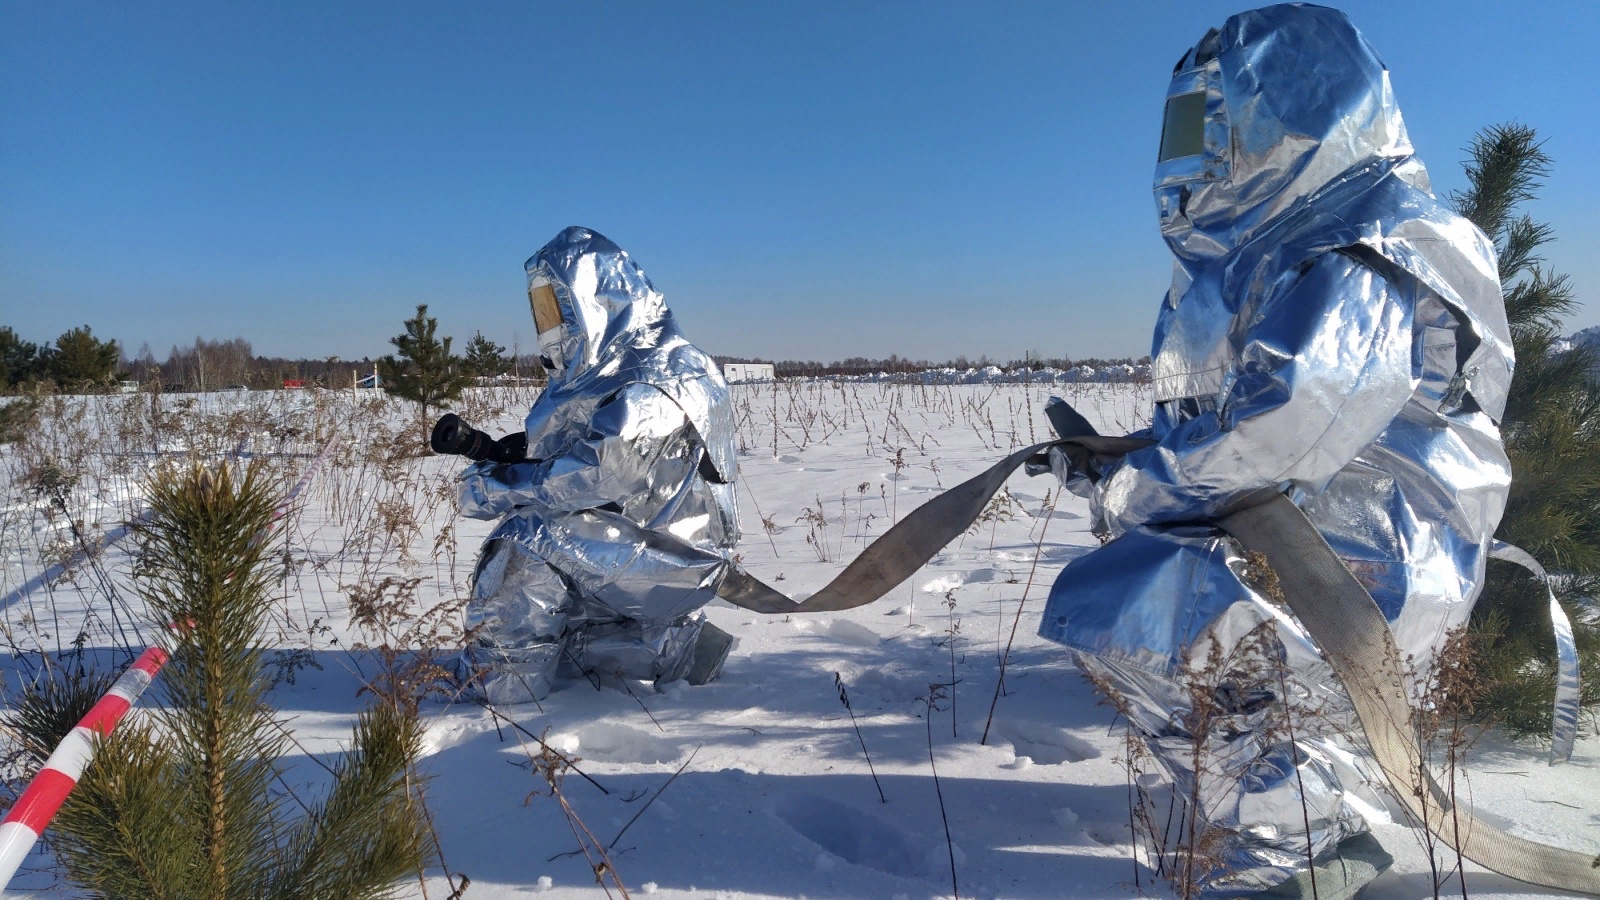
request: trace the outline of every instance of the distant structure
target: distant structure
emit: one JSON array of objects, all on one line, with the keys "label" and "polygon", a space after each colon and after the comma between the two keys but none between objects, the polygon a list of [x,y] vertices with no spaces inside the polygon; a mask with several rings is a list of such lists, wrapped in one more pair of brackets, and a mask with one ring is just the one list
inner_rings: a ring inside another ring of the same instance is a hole
[{"label": "distant structure", "polygon": [[726,363],[724,367],[724,378],[727,383],[766,381],[775,381],[774,364],[736,363]]}]

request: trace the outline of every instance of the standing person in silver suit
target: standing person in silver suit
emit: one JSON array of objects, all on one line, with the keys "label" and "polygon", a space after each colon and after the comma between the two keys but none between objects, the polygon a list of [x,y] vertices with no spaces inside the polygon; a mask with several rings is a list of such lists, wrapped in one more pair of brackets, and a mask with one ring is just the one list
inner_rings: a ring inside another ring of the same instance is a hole
[{"label": "standing person in silver suit", "polygon": [[[1051,464],[1069,487],[1088,496],[1107,543],[1069,564],[1052,589],[1040,634],[1069,647],[1081,665],[1117,702],[1187,802],[1206,847],[1190,878],[1206,897],[1311,895],[1306,874],[1315,858],[1322,900],[1351,894],[1389,864],[1351,800],[1350,771],[1321,723],[1344,716],[1349,700],[1301,626],[1270,594],[1233,541],[1207,523],[1262,491],[1286,491],[1376,600],[1412,673],[1426,672],[1451,630],[1464,625],[1477,595],[1511,478],[1498,427],[1511,375],[1512,353],[1492,245],[1476,227],[1437,201],[1411,146],[1382,61],[1342,13],[1321,7],[1283,4],[1236,15],[1182,56],[1170,83],[1154,187],[1162,234],[1175,257],[1172,285],[1160,306],[1152,350],[1153,444],[1096,473],[1076,470],[1059,450]],[[1197,677],[1265,635],[1267,660],[1287,670],[1260,690],[1224,681],[1203,698],[1191,691]],[[1287,700],[1298,742],[1268,720],[1283,710]]]},{"label": "standing person in silver suit", "polygon": [[717,676],[732,640],[705,620],[699,609],[714,597],[739,536],[733,482],[736,472],[734,432],[727,388],[712,359],[685,339],[663,298],[627,252],[592,230],[571,226],[526,261],[529,295],[549,384],[527,414],[524,433],[500,440],[512,453],[483,454],[461,477],[463,515],[502,521],[483,544],[466,615],[472,639],[462,658],[475,687],[491,702],[512,703],[544,698],[560,676],[703,683]]}]

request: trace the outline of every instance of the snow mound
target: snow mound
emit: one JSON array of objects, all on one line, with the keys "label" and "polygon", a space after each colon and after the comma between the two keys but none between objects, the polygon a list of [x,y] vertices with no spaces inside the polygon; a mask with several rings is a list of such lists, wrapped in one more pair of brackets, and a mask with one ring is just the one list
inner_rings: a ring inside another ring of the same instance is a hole
[{"label": "snow mound", "polygon": [[677,760],[681,750],[676,744],[631,726],[607,723],[596,723],[551,737],[547,742],[566,753],[575,753],[584,759],[617,763],[663,763]]},{"label": "snow mound", "polygon": [[[921,589],[926,593],[943,594],[970,584],[978,584],[994,582],[1008,582],[1013,580],[1013,573],[991,567],[978,567],[961,572],[946,573],[923,584]],[[1004,554],[991,554],[1004,559]]]},{"label": "snow mound", "polygon": [[882,642],[883,638],[865,626],[843,619],[802,619],[798,618],[793,620],[794,627],[801,632],[832,639],[845,644],[862,647],[876,647]]},{"label": "snow mound", "polygon": [[492,723],[458,719],[441,719],[430,723],[424,732],[421,749],[421,756],[425,758],[460,745],[492,728]]}]

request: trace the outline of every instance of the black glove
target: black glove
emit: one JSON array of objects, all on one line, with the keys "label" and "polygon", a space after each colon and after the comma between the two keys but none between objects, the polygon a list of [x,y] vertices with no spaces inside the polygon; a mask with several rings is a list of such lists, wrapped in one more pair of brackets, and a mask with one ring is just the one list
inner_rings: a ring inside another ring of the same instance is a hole
[{"label": "black glove", "polygon": [[454,413],[447,413],[436,422],[430,438],[430,447],[438,453],[464,456],[474,461],[488,460],[500,463],[515,463],[526,462],[527,441],[525,433],[519,432],[502,437],[497,441],[490,438],[488,434],[474,429]]}]

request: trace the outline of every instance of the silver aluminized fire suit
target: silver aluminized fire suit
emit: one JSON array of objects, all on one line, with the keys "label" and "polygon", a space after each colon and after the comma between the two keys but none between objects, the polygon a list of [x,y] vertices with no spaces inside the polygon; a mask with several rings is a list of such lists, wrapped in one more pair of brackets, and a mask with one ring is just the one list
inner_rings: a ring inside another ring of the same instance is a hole
[{"label": "silver aluminized fire suit", "polygon": [[627,252],[594,231],[572,226],[544,246],[525,264],[538,321],[539,297],[549,298],[560,324],[538,323],[550,382],[525,418],[528,462],[513,464],[475,463],[464,472],[460,496],[465,516],[504,519],[483,544],[466,619],[474,637],[464,660],[492,702],[518,702],[545,697],[559,673],[668,682],[687,676],[705,620],[698,610],[714,597],[739,536],[733,482],[736,471],[734,430],[727,388],[712,359],[685,339],[660,294]]},{"label": "silver aluminized fire suit", "polygon": [[[1286,4],[1235,15],[1183,56],[1170,83],[1155,191],[1162,233],[1176,258],[1172,284],[1161,305],[1152,350],[1155,445],[1126,456],[1092,486],[1056,452],[1051,464],[1070,486],[1088,494],[1110,542],[1072,562],[1054,584],[1040,633],[1071,648],[1082,667],[1116,698],[1197,815],[1193,824],[1207,843],[1198,878],[1207,897],[1238,896],[1277,886],[1307,866],[1307,828],[1317,858],[1367,827],[1349,803],[1324,726],[1346,716],[1349,701],[1308,637],[1230,540],[1205,523],[1259,490],[1286,490],[1378,602],[1412,671],[1425,671],[1450,631],[1464,624],[1478,592],[1511,477],[1498,426],[1511,376],[1512,353],[1492,245],[1477,228],[1433,198],[1424,166],[1414,155],[1382,61],[1341,12]],[[1286,690],[1299,756],[1276,698]],[[1243,645],[1256,641],[1254,676]]]}]

